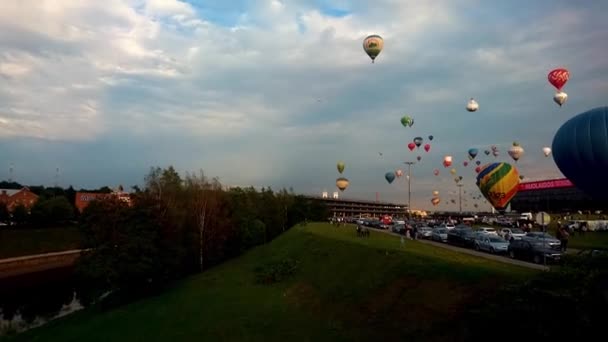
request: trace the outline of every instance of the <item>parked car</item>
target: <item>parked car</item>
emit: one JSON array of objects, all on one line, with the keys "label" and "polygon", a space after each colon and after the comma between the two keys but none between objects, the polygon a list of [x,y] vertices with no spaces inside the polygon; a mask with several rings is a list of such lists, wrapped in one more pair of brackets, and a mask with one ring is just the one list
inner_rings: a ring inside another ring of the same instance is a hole
[{"label": "parked car", "polygon": [[395,233],[401,234],[405,234],[405,225],[403,224],[396,224],[392,226],[391,231]]},{"label": "parked car", "polygon": [[471,228],[467,227],[468,228],[463,228],[453,229],[448,232],[447,242],[453,245],[468,247],[472,247],[474,244],[474,232]]},{"label": "parked car", "polygon": [[445,228],[449,230],[454,229],[455,227],[455,225],[451,223],[447,223],[446,225],[445,223]]},{"label": "parked car", "polygon": [[434,241],[443,242],[447,242],[448,236],[448,229],[439,227],[438,228],[434,228],[431,235],[431,239]]},{"label": "parked car", "polygon": [[526,235],[526,232],[518,228],[502,228],[499,234],[501,236],[502,236],[504,239],[507,234],[514,239],[518,240],[522,238]]},{"label": "parked car", "polygon": [[481,227],[477,229],[477,231],[483,234],[487,234],[494,235],[498,236],[498,234],[496,230],[494,228],[490,227]]},{"label": "parked car", "polygon": [[483,234],[485,235],[475,241],[475,250],[481,250],[489,252],[493,254],[501,253],[505,253],[508,251],[509,243],[501,237],[489,234]]},{"label": "parked car", "polygon": [[520,239],[522,240],[515,240],[510,243],[508,247],[508,253],[511,258],[525,260],[530,260],[538,264],[544,263],[543,262],[546,257],[547,263],[556,263],[560,261],[561,257],[561,252],[554,249],[546,244],[540,243],[536,243],[530,240]]},{"label": "parked car", "polygon": [[554,249],[561,249],[561,242],[557,239],[549,234],[544,232],[530,232],[525,235],[522,239],[535,243],[543,243]]},{"label": "parked car", "polygon": [[421,239],[430,239],[432,235],[433,230],[432,228],[427,226],[423,226],[423,227],[418,228],[418,237]]}]

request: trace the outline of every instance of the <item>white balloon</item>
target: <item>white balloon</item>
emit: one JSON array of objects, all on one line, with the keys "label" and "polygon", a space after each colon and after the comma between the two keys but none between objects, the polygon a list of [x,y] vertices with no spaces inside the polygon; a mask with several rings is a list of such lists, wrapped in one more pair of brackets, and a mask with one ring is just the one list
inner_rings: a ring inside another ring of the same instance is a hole
[{"label": "white balloon", "polygon": [[567,101],[568,95],[564,92],[560,91],[556,93],[553,98],[554,102],[558,104],[560,107]]},{"label": "white balloon", "polygon": [[478,110],[479,108],[479,104],[473,99],[475,98],[471,98],[468,102],[466,107],[467,111],[472,112],[474,112]]},{"label": "white balloon", "polygon": [[551,154],[552,151],[551,148],[547,147],[543,147],[542,151],[546,158],[547,157]]},{"label": "white balloon", "polygon": [[508,154],[510,155],[513,160],[518,161],[524,153],[524,149],[520,146],[518,145],[516,146],[511,146],[509,150],[508,149]]}]

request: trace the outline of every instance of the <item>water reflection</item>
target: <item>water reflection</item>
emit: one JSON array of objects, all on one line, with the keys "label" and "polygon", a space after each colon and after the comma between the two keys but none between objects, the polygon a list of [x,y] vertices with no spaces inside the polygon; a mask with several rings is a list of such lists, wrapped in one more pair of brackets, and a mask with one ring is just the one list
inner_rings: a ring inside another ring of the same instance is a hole
[{"label": "water reflection", "polygon": [[63,268],[7,279],[3,279],[0,283],[0,335],[16,333],[41,325],[51,320],[78,310],[82,308],[76,296],[75,283],[71,268]]}]

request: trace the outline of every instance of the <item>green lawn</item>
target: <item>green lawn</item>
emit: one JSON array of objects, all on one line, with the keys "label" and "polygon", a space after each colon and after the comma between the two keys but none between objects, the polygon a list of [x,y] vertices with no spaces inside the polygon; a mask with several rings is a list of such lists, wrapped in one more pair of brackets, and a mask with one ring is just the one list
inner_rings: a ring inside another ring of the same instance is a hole
[{"label": "green lawn", "polygon": [[571,236],[569,240],[568,247],[579,249],[599,249],[608,250],[608,232],[588,232],[581,236],[578,232],[573,236]]},{"label": "green lawn", "polygon": [[0,227],[0,259],[5,258],[35,254],[73,249],[78,248],[80,241],[80,234],[77,227],[50,228],[38,229],[27,229]]},{"label": "green lawn", "polygon": [[[507,282],[518,281],[530,277],[535,271],[454,252],[408,240],[403,248],[399,238],[374,231],[370,238],[357,238],[353,228],[336,228],[324,222],[295,227],[267,245],[259,247],[238,258],[199,275],[188,278],[166,293],[102,313],[97,309],[86,310],[17,336],[10,341],[318,341],[354,341],[413,340],[440,341],[459,340],[462,312],[466,305],[479,300],[481,294],[490,292]],[[266,263],[288,258],[299,261],[299,266],[295,274],[283,282],[272,285],[259,285],[254,282],[255,268]]]}]

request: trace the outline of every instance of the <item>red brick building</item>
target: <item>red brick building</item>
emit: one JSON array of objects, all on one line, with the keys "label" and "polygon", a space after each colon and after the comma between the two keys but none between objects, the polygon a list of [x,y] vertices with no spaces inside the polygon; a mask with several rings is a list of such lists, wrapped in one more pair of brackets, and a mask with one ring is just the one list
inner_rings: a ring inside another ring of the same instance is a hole
[{"label": "red brick building", "polygon": [[109,196],[116,196],[122,201],[129,205],[130,205],[131,201],[131,195],[123,191],[121,186],[117,190],[111,193],[100,193],[80,192],[76,192],[75,207],[81,212],[88,206],[91,201],[98,199],[102,199]]},{"label": "red brick building", "polygon": [[0,202],[5,203],[9,211],[13,211],[18,205],[22,205],[28,209],[30,209],[35,204],[38,199],[38,196],[32,192],[26,186],[21,189],[0,189]]}]

